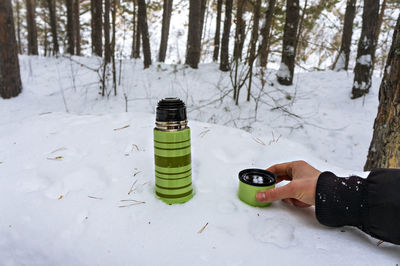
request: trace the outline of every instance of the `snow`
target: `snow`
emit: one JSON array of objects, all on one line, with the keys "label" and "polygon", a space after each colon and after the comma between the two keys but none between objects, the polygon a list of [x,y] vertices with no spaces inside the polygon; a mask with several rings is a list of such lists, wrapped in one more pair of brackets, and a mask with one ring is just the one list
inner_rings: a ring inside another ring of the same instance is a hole
[{"label": "snow", "polygon": [[334,70],[337,71],[339,71],[344,70],[345,66],[345,62],[346,58],[345,57],[345,53],[342,51],[339,56]]},{"label": "snow", "polygon": [[371,57],[371,55],[369,54],[365,55],[360,56],[357,60],[357,64],[358,63],[362,65],[370,66],[372,62]]},{"label": "snow", "polygon": [[277,73],[277,76],[281,78],[290,78],[290,72],[288,67],[285,63],[281,62],[280,67]]},{"label": "snow", "polygon": [[[262,90],[256,78],[253,94],[261,96],[255,120],[255,100],[247,103],[242,95],[239,106],[235,106],[230,96],[222,97],[230,88],[229,74],[219,72],[217,64],[200,65],[198,70],[161,64],[144,71],[142,61],[123,60],[121,84],[117,96],[101,97],[98,93],[98,73],[64,58],[21,57],[20,61],[24,92],[15,99],[0,100],[0,210],[0,265],[245,265],[263,262],[268,264],[291,265],[351,264],[356,265],[395,265],[399,260],[399,247],[386,243],[376,246],[377,241],[354,228],[330,228],[320,225],[315,218],[314,209],[297,209],[280,202],[264,209],[247,206],[237,198],[238,172],[245,168],[265,168],[275,163],[300,159],[307,160],[320,170],[330,170],[342,176],[353,174],[367,176],[362,171],[372,134],[372,125],[377,111],[379,79],[375,78],[370,93],[360,100],[349,100],[353,75],[343,72],[316,72],[296,74],[293,86],[282,87],[275,80],[275,70],[267,74],[267,81],[273,83]],[[176,95],[187,102],[192,145],[194,198],[183,205],[167,205],[154,197],[154,172],[152,133],[154,125],[154,110],[157,100],[168,95]],[[76,61],[93,68],[100,64],[99,59],[74,57]],[[128,112],[125,112],[124,92],[128,98]]]}]

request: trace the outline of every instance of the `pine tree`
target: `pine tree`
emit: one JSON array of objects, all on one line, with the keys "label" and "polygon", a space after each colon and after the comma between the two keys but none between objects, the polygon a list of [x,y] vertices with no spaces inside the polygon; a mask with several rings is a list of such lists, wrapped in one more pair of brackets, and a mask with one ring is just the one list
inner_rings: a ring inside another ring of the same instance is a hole
[{"label": "pine tree", "polygon": [[262,40],[261,44],[259,47],[259,52],[260,66],[262,67],[266,67],[268,59],[270,42],[270,34],[272,26],[276,1],[277,0],[269,0],[268,2],[268,6],[265,13],[265,20],[264,25],[261,30]]},{"label": "pine tree", "polygon": [[223,71],[228,71],[230,70],[229,61],[229,41],[231,25],[232,15],[232,10],[233,0],[225,0],[225,13],[224,28],[221,43],[221,49],[220,70]]},{"label": "pine tree", "polygon": [[253,25],[250,44],[249,59],[248,58],[249,68],[249,81],[248,86],[247,101],[250,101],[251,91],[253,72],[253,68],[254,62],[256,58],[256,48],[259,35],[259,22],[260,18],[261,0],[256,0],[253,10],[254,15],[253,20]]},{"label": "pine tree", "polygon": [[287,0],[286,9],[286,19],[284,28],[284,32],[282,50],[282,55],[280,68],[277,74],[277,78],[279,83],[283,85],[292,85],[295,65],[296,51],[298,33],[299,15],[299,0]]},{"label": "pine tree", "polygon": [[50,27],[52,36],[53,48],[53,55],[57,55],[59,52],[59,48],[57,30],[57,25],[55,11],[55,1],[53,0],[47,0],[47,4],[49,12],[50,22]]},{"label": "pine tree", "polygon": [[367,159],[364,169],[366,172],[376,168],[400,168],[400,15],[393,35],[392,44],[387,60],[383,79],[380,86],[378,114],[375,120],[373,137],[371,142]]},{"label": "pine tree", "polygon": [[66,7],[67,13],[67,26],[66,30],[67,36],[67,53],[69,53],[71,55],[75,54],[74,53],[75,48],[74,43],[74,33],[73,14],[73,0],[65,0]]},{"label": "pine tree", "polygon": [[361,97],[369,92],[371,86],[372,80],[373,65],[375,58],[376,42],[376,38],[377,26],[379,14],[379,1],[375,0],[364,0],[363,18],[361,36],[359,40],[356,64],[354,71],[354,79],[351,98],[353,99]]},{"label": "pine tree", "polygon": [[140,33],[141,31],[143,49],[144,61],[144,68],[148,68],[151,64],[151,54],[149,37],[147,19],[146,9],[146,5],[145,0],[138,0],[138,20],[140,28]]},{"label": "pine tree", "polygon": [[73,14],[74,32],[75,55],[81,55],[81,47],[80,24],[80,0],[73,0]]},{"label": "pine tree", "polygon": [[91,30],[92,48],[92,53],[96,55],[101,57],[103,52],[102,45],[102,24],[102,0],[91,0],[91,26],[92,32]]},{"label": "pine tree", "polygon": [[172,10],[173,0],[164,0],[163,12],[162,29],[161,39],[159,53],[158,60],[159,62],[163,62],[165,61],[166,53],[168,45],[168,41],[170,24]]},{"label": "pine tree", "polygon": [[235,38],[233,60],[236,61],[242,58],[243,44],[244,46],[246,23],[244,19],[243,20],[244,7],[247,1],[248,0],[241,0],[237,2],[236,27],[235,32]]},{"label": "pine tree", "polygon": [[[35,10],[35,1],[33,0],[25,0],[26,6],[26,14],[28,33],[28,55],[38,55],[38,48],[37,33],[36,22],[35,15],[36,17]],[[3,1],[5,0],[0,0]]]},{"label": "pine tree", "polygon": [[189,26],[187,43],[186,60],[186,64],[193,68],[198,68],[200,58],[201,36],[201,5],[203,0],[190,0],[189,19]]},{"label": "pine tree", "polygon": [[111,52],[110,33],[110,1],[112,0],[104,0],[104,28],[104,58],[106,63],[109,63],[111,59]]},{"label": "pine tree", "polygon": [[218,58],[220,46],[220,28],[221,22],[222,4],[222,0],[217,0],[217,11],[216,28],[214,40],[214,48],[213,57],[213,61],[216,62],[218,61]]},{"label": "pine tree", "polygon": [[13,13],[12,9],[11,0],[1,0],[0,3],[0,96],[3,98],[9,98],[17,96],[22,90],[22,86],[20,76],[20,71],[18,57],[17,47],[17,43],[15,33]]}]

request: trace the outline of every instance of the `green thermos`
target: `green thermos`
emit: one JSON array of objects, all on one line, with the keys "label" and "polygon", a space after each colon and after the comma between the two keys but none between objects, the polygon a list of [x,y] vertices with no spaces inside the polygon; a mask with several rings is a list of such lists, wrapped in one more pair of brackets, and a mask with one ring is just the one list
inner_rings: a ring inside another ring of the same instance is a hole
[{"label": "green thermos", "polygon": [[154,129],[154,147],[155,169],[155,192],[157,197],[168,204],[185,203],[193,197],[193,192],[191,170],[191,154],[190,129],[187,125],[186,107],[183,101],[177,98],[164,98],[158,102],[156,113],[156,126]]}]

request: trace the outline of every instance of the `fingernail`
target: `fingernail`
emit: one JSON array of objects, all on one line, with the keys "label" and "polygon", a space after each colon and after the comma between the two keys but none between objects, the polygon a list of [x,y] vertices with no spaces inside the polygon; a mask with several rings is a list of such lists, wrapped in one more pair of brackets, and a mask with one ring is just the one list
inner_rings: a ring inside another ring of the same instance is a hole
[{"label": "fingernail", "polygon": [[266,201],[266,198],[265,193],[261,192],[260,192],[256,194],[256,199],[259,201]]}]

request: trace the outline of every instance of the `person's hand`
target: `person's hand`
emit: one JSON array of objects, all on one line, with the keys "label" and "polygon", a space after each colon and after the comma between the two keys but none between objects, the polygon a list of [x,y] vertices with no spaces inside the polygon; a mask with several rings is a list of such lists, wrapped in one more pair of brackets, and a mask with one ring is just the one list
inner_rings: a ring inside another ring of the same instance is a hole
[{"label": "person's hand", "polygon": [[321,172],[304,161],[295,161],[274,165],[265,170],[275,173],[277,177],[277,183],[278,183],[284,180],[292,181],[286,185],[257,193],[256,197],[258,201],[265,202],[271,202],[281,200],[287,203],[293,204],[295,206],[304,208],[315,204],[315,194],[317,181]]}]

